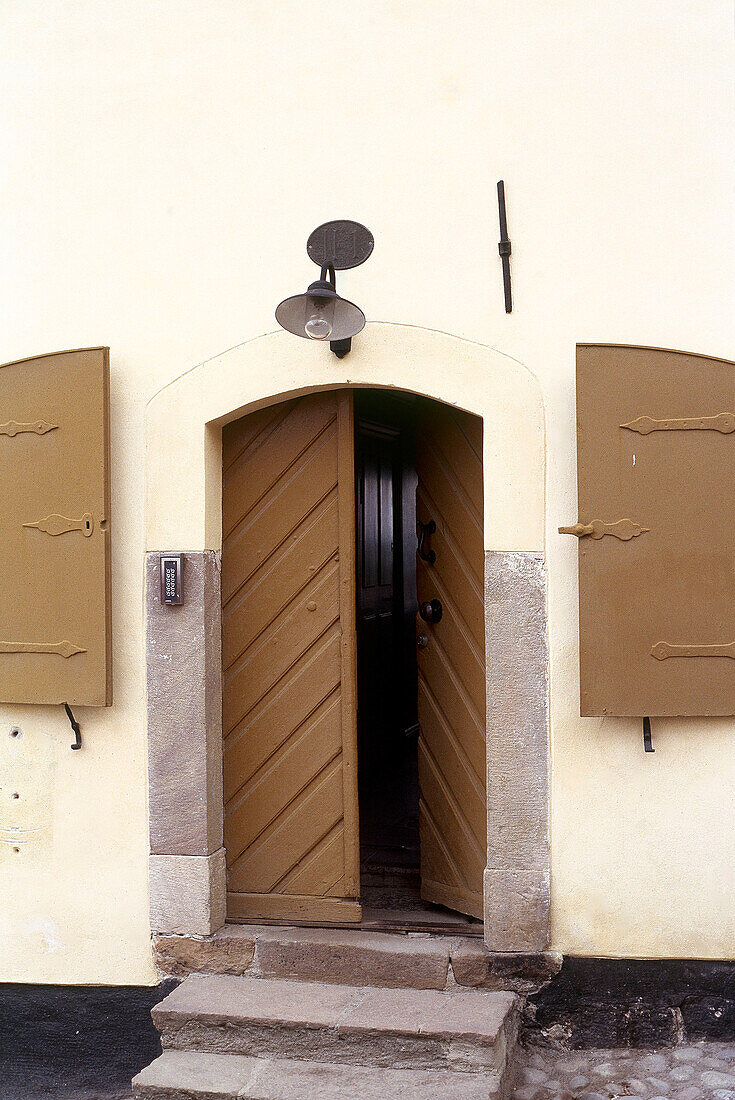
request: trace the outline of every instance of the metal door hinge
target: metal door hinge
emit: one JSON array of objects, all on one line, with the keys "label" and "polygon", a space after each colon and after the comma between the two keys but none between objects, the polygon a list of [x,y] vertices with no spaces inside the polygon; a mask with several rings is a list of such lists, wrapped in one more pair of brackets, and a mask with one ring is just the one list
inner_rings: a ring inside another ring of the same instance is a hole
[{"label": "metal door hinge", "polygon": [[671,419],[656,419],[646,415],[641,416],[634,420],[621,424],[619,427],[644,435],[657,431],[708,430],[717,431],[723,434],[730,434],[735,432],[735,413],[729,412],[725,412],[710,416]]},{"label": "metal door hinge", "polygon": [[627,541],[651,530],[642,526],[629,519],[623,519],[612,523],[606,523],[600,520],[594,520],[587,524],[577,523],[571,526],[566,526],[558,528],[559,533],[573,535],[579,538],[588,537],[595,539],[602,539],[606,534],[623,541]]},{"label": "metal door hinge", "polygon": [[696,657],[721,657],[735,659],[735,643],[717,644],[671,644],[661,640],[651,648],[651,656],[660,661],[670,658],[681,657],[691,658]]}]

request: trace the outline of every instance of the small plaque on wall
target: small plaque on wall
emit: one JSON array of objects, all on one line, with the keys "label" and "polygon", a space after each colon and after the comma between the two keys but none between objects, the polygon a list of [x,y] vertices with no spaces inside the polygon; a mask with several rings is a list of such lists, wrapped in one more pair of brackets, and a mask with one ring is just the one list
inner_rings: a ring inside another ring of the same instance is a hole
[{"label": "small plaque on wall", "polygon": [[0,703],[64,703],[107,707],[112,702],[110,617],[109,348],[93,348],[41,356],[0,366],[0,671]]}]

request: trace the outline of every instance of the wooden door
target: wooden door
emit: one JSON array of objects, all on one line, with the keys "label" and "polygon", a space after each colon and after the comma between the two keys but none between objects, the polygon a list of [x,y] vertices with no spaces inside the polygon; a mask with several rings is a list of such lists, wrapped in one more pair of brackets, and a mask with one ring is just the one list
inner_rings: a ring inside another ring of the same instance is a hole
[{"label": "wooden door", "polygon": [[426,643],[417,649],[418,671],[421,891],[425,899],[483,919],[483,873],[486,862],[486,784],[483,490],[482,419],[448,406],[422,402],[417,425],[417,520],[424,525],[434,521],[437,530],[424,540],[424,557],[417,560],[417,593],[420,604],[438,598],[444,611],[436,624],[417,618],[417,633]]},{"label": "wooden door", "polygon": [[709,357],[651,348],[608,345],[577,346],[577,383],[579,524],[561,529],[579,537],[581,715],[735,715],[735,572],[733,565],[732,499],[735,480],[735,363]]},{"label": "wooden door", "polygon": [[351,393],[345,391],[312,395],[268,408],[227,426],[223,433],[223,553],[222,557],[225,840],[228,870],[228,915],[233,919],[273,919],[319,921],[356,921],[360,920],[356,753],[354,506],[353,415]]}]

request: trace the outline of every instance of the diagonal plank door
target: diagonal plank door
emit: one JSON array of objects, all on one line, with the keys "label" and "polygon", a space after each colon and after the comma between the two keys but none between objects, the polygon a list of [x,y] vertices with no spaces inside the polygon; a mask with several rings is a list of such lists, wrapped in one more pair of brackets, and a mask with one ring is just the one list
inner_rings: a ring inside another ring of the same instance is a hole
[{"label": "diagonal plank door", "polygon": [[483,873],[486,862],[485,657],[483,579],[484,561],[483,515],[482,420],[452,407],[425,402],[420,407],[417,434],[417,519],[423,523],[436,522],[436,530],[425,543],[437,556],[433,563],[417,558],[417,586],[419,603],[438,598],[444,609],[438,624],[417,619],[417,632],[427,637],[427,644],[418,650],[418,676],[421,890],[425,899],[483,919]]},{"label": "diagonal plank door", "polygon": [[225,841],[228,871],[228,914],[232,920],[360,921],[356,752],[353,414],[351,393],[344,391],[305,396],[255,413],[227,426],[223,433],[223,553],[222,558]]}]

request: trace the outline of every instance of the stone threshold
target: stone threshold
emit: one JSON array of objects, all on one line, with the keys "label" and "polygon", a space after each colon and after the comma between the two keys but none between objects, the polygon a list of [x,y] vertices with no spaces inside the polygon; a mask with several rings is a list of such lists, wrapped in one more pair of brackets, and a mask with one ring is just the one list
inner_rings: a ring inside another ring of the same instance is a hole
[{"label": "stone threshold", "polygon": [[156,962],[162,976],[184,978],[192,972],[365,986],[442,990],[458,986],[507,991],[525,995],[541,991],[561,969],[562,956],[554,952],[530,954],[489,952],[477,937],[437,935],[424,932],[384,932],[353,929],[227,924],[211,936],[192,936],[157,933],[152,936]]}]

